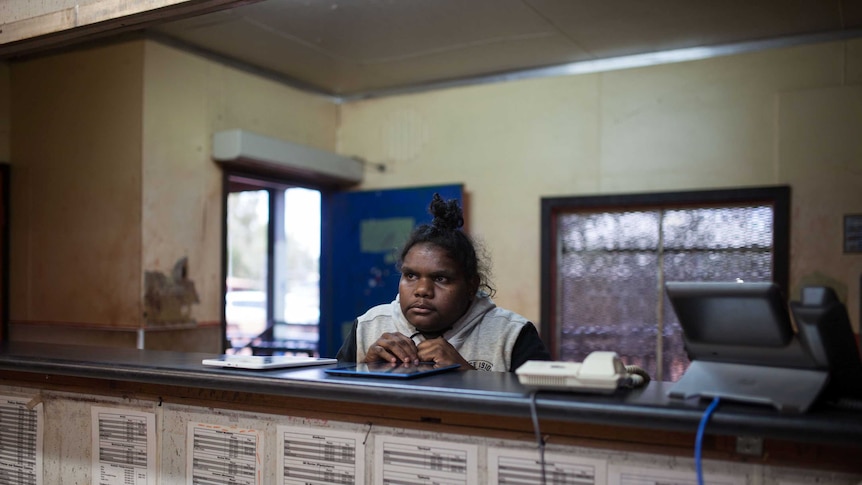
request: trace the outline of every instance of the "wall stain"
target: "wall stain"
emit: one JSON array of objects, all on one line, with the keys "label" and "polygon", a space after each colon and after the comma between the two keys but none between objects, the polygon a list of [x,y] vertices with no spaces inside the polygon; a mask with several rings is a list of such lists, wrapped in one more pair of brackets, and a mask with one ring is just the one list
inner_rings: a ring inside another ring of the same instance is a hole
[{"label": "wall stain", "polygon": [[148,326],[154,326],[194,322],[190,315],[192,305],[200,302],[193,280],[188,279],[188,257],[182,257],[175,263],[170,276],[158,271],[145,271],[145,312],[144,317]]}]

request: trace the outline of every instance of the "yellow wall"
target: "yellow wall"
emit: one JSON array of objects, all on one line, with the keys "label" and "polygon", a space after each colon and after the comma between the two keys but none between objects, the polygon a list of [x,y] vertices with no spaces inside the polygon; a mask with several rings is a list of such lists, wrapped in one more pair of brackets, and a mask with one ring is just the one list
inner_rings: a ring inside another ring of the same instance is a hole
[{"label": "yellow wall", "polygon": [[11,65],[11,161],[12,165],[10,319],[74,325],[78,324],[119,327],[139,325],[141,310],[141,132],[143,48],[141,43],[124,43],[43,57]]},{"label": "yellow wall", "polygon": [[238,128],[334,152],[338,108],[326,98],[307,94],[287,87],[282,84],[251,75],[154,42],[146,42],[145,50],[143,177],[143,271],[169,272],[175,261],[184,256],[189,258],[189,276],[195,283],[201,302],[193,308],[193,317],[200,322],[219,322],[221,317],[222,291],[221,273],[222,171],[210,156],[212,134],[222,130]]},{"label": "yellow wall", "polygon": [[862,127],[862,41],[804,46],[697,61],[587,75],[546,78],[451,89],[348,103],[342,106],[338,140],[338,152],[387,165],[386,172],[368,171],[363,189],[462,181],[469,196],[470,230],[484,242],[493,260],[498,303],[537,321],[540,313],[540,197],[681,190],[791,184],[793,204],[791,282],[796,299],[800,283],[831,281],[846,298],[857,332],[862,255],[842,255],[842,223],[844,214],[862,213],[862,149],[858,135]]},{"label": "yellow wall", "polygon": [[[368,171],[363,189],[463,182],[469,194],[470,230],[486,244],[492,256],[499,303],[536,320],[539,316],[539,204],[540,197],[787,184],[793,186],[792,257],[791,275],[794,291],[804,282],[831,282],[845,296],[857,331],[862,255],[842,255],[842,217],[862,210],[862,150],[856,136],[862,126],[862,41],[827,43],[639,69],[456,88],[339,104],[151,41],[136,40],[0,65],[0,99],[11,99],[8,117],[0,101],[0,151],[6,144],[13,170],[11,317],[13,324],[83,324],[104,328],[139,328],[142,324],[142,281],[144,271],[168,272],[179,257],[189,257],[189,277],[195,282],[201,302],[191,310],[197,322],[216,323],[220,314],[221,175],[209,156],[212,132],[238,127],[387,165],[386,172]],[[4,143],[3,126],[10,127]]]},{"label": "yellow wall", "polygon": [[[130,329],[144,328],[143,287],[144,271],[169,273],[178,258],[189,257],[189,277],[195,284],[201,303],[192,306],[190,317],[212,329],[206,333],[207,348],[200,349],[200,335],[186,335],[187,342],[170,342],[164,331],[153,332],[146,340],[164,348],[216,351],[222,343],[218,334],[221,311],[221,267],[222,177],[210,154],[212,132],[237,127],[334,151],[338,107],[328,100],[149,41],[135,40],[11,64],[12,121],[11,152],[13,177],[10,317],[13,339],[55,341],[45,324]],[[62,332],[63,340],[135,346],[135,339],[92,330],[77,333]]]}]

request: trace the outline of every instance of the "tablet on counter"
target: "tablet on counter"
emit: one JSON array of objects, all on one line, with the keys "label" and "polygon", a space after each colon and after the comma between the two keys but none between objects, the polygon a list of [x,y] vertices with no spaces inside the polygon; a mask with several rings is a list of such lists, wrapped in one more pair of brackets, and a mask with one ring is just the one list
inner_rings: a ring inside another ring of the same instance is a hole
[{"label": "tablet on counter", "polygon": [[459,368],[460,364],[438,365],[432,362],[424,362],[417,364],[394,364],[386,362],[377,362],[375,363],[362,363],[343,365],[338,367],[330,368],[323,370],[328,374],[342,376],[365,377],[379,377],[407,379],[436,374],[451,371]]},{"label": "tablet on counter", "polygon": [[288,356],[284,355],[274,356],[223,355],[202,360],[202,365],[209,366],[233,368],[252,370],[261,370],[331,364],[338,362],[333,358],[327,358],[304,356]]}]

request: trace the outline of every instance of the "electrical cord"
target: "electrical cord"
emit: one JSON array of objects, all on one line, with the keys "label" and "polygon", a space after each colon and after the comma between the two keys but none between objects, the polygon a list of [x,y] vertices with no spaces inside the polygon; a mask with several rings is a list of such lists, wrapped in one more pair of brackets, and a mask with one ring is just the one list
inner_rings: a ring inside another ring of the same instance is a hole
[{"label": "electrical cord", "polygon": [[530,408],[534,431],[536,437],[540,460],[541,474],[541,484],[546,485],[546,468],[544,452],[545,448],[545,443],[541,435],[536,407],[536,399],[538,390],[534,390],[530,396]]},{"label": "electrical cord", "polygon": [[704,412],[699,424],[696,437],[695,450],[695,462],[698,485],[703,485],[702,461],[701,457],[702,451],[702,445],[703,437],[707,423],[720,402],[720,398],[716,396]]},{"label": "electrical cord", "polygon": [[855,411],[862,412],[862,399],[854,398],[840,398],[830,403],[833,407]]},{"label": "electrical cord", "polygon": [[647,371],[636,365],[626,365],[625,369],[628,376],[625,382],[625,385],[630,388],[640,387],[650,382],[651,378]]}]

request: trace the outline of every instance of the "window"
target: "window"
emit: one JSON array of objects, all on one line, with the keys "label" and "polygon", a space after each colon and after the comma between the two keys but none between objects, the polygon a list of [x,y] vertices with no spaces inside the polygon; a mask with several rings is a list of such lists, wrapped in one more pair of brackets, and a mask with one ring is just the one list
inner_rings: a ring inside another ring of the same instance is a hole
[{"label": "window", "polygon": [[317,353],[320,317],[319,278],[321,219],[321,191],[258,178],[227,174],[225,249],[225,340],[227,353],[250,353],[264,355],[292,353]]},{"label": "window", "polygon": [[775,281],[787,292],[789,224],[789,187],[768,187],[764,188],[606,196],[550,198],[542,199],[542,332],[556,360],[581,361],[591,350],[616,350],[626,363],[642,366],[656,379],[676,381],[688,366],[680,326],[664,291],[665,281]]}]

